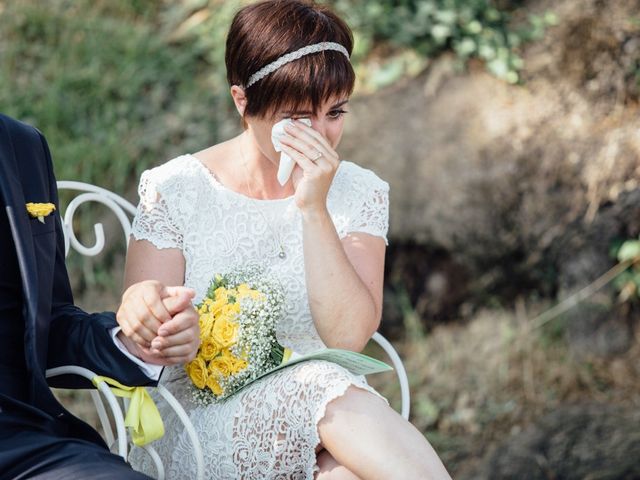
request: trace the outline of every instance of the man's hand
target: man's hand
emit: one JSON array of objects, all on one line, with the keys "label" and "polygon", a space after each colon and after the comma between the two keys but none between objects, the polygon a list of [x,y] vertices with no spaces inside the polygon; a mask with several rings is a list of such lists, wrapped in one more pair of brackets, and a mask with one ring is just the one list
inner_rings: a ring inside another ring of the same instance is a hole
[{"label": "man's hand", "polygon": [[159,327],[157,337],[152,340],[150,353],[153,357],[146,361],[163,365],[169,365],[186,363],[195,358],[200,342],[199,316],[190,302],[188,307],[179,310],[182,304],[182,299],[177,296],[164,298],[163,303],[170,313],[174,313],[173,318]]},{"label": "man's hand", "polygon": [[116,317],[122,331],[118,333],[118,337],[123,343],[129,352],[147,362],[162,365],[170,365],[188,362],[195,357],[199,344],[199,334],[198,315],[191,303],[195,293],[192,289],[184,287],[166,287],[156,281],[144,281],[133,285],[126,290]]}]

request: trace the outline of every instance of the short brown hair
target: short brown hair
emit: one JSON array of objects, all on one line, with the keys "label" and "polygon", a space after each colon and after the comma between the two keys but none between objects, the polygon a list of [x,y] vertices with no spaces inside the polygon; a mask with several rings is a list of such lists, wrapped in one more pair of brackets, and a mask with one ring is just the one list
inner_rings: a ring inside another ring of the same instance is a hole
[{"label": "short brown hair", "polygon": [[[343,45],[351,55],[353,47],[353,35],[348,25],[327,7],[303,0],[266,0],[244,7],[235,15],[226,40],[225,60],[229,85],[245,86],[251,75],[283,55],[309,45],[321,42],[335,42]],[[329,50],[307,55],[287,64],[245,89],[247,101],[244,116],[271,117],[284,108],[291,111],[300,110],[303,106],[310,107],[315,116],[321,104],[333,97],[351,96],[355,81],[355,74],[350,62],[343,53]]]}]

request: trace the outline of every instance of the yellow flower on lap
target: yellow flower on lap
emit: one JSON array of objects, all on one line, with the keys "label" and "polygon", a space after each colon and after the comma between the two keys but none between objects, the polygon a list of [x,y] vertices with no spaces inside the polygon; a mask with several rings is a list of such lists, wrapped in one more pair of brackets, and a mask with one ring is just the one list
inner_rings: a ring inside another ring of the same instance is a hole
[{"label": "yellow flower on lap", "polygon": [[223,394],[223,390],[218,381],[215,375],[209,375],[207,379],[207,381],[206,385],[214,394],[218,396]]},{"label": "yellow flower on lap", "polygon": [[201,354],[202,358],[207,361],[214,359],[220,351],[218,344],[214,340],[210,338],[206,337],[202,342],[200,346]]},{"label": "yellow flower on lap", "polygon": [[227,316],[225,317],[233,318],[241,312],[241,308],[239,303],[228,303],[222,307],[220,314],[222,316]]},{"label": "yellow flower on lap", "polygon": [[257,301],[264,301],[265,299],[264,294],[256,290],[252,289],[245,283],[238,286],[237,289],[239,299],[250,298]]},{"label": "yellow flower on lap", "polygon": [[209,313],[202,313],[199,318],[200,336],[201,342],[204,342],[211,334],[214,324],[214,319],[213,314]]},{"label": "yellow flower on lap", "polygon": [[203,389],[207,383],[208,375],[207,366],[205,361],[201,357],[197,357],[187,365],[187,371],[188,375],[192,381],[198,388]]},{"label": "yellow flower on lap", "polygon": [[221,312],[226,304],[226,300],[219,299],[211,303],[210,310],[211,314],[215,316],[220,315]]},{"label": "yellow flower on lap", "polygon": [[42,223],[44,223],[44,217],[50,215],[55,209],[55,205],[52,203],[30,203],[32,202],[26,204],[27,211],[31,217],[36,218]]},{"label": "yellow flower on lap", "polygon": [[217,318],[214,324],[211,332],[211,336],[213,339],[219,346],[224,348],[233,345],[236,341],[238,329],[238,325],[235,321],[230,320],[228,316],[222,316]]},{"label": "yellow flower on lap", "polygon": [[209,298],[205,298],[201,306],[198,310],[198,314],[210,314],[214,316],[219,315],[223,307],[227,304],[228,298],[227,294],[228,292],[226,289],[222,288],[220,293],[221,297],[216,299],[215,301]]},{"label": "yellow flower on lap", "polygon": [[212,360],[209,365],[209,373],[214,374],[220,375],[224,377],[227,377],[233,373],[235,361],[228,349],[224,349],[222,354]]},{"label": "yellow flower on lap", "polygon": [[234,374],[238,373],[244,370],[248,367],[248,362],[245,360],[240,358],[234,357],[233,358],[233,362],[232,369],[231,373]]},{"label": "yellow flower on lap", "polygon": [[214,291],[215,299],[215,303],[219,303],[220,305],[224,305],[228,303],[229,299],[228,298],[228,290],[224,287],[219,287]]}]

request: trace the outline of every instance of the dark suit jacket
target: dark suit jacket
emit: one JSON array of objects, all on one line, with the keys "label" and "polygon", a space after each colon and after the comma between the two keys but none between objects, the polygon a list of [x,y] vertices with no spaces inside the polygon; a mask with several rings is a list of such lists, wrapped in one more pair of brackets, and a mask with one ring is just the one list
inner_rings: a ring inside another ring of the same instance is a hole
[{"label": "dark suit jacket", "polygon": [[[117,325],[114,313],[88,314],[74,305],[64,258],[64,240],[58,211],[46,217],[44,224],[28,216],[25,205],[29,202],[58,204],[57,190],[48,146],[43,136],[34,128],[0,114],[0,194],[6,209],[18,261],[22,285],[24,302],[21,318],[0,318],[0,322],[12,321],[23,322],[25,359],[28,397],[18,400],[0,392],[0,475],[10,468],[20,450],[15,444],[16,434],[24,443],[24,433],[28,431],[44,432],[48,435],[81,439],[104,446],[104,442],[95,430],[66,411],[53,396],[45,377],[45,370],[59,365],[79,365],[129,385],[150,385],[154,383],[115,346],[109,330]],[[89,385],[76,377],[66,376],[55,380],[55,386],[70,388]],[[0,338],[0,348],[12,339]],[[25,445],[26,452],[38,445]],[[0,269],[2,256],[9,252],[0,252]],[[0,232],[4,236],[10,232]]]}]

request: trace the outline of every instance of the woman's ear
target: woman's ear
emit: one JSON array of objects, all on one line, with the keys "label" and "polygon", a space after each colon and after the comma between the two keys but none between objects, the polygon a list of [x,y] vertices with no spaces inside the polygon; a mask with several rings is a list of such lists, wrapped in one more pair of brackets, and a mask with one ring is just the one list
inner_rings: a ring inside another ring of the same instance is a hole
[{"label": "woman's ear", "polygon": [[245,108],[246,108],[247,100],[244,90],[240,86],[234,85],[231,88],[230,92],[237,110],[242,118],[244,114]]}]

